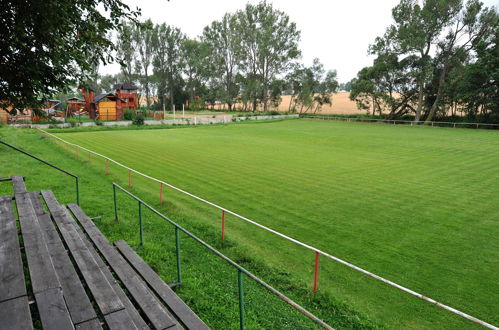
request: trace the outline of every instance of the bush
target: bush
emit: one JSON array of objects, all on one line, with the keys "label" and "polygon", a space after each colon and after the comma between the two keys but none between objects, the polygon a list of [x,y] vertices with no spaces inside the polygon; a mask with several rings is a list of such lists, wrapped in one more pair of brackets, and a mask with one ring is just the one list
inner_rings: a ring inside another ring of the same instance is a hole
[{"label": "bush", "polygon": [[96,118],[95,123],[97,126],[102,126],[103,124],[103,122],[101,120],[97,119]]},{"label": "bush", "polygon": [[137,112],[133,121],[133,124],[139,126],[143,125],[144,123],[144,115],[143,111],[139,111],[141,112]]},{"label": "bush", "polygon": [[130,109],[125,109],[124,114],[124,119],[127,120],[133,121],[135,118],[135,111]]},{"label": "bush", "polygon": [[75,127],[78,122],[75,118],[66,118],[66,123],[69,123],[71,127]]}]

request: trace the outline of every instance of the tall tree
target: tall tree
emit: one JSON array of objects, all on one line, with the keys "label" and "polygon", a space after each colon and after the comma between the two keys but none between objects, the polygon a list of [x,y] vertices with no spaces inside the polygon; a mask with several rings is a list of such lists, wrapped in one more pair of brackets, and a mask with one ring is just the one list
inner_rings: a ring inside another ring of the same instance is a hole
[{"label": "tall tree", "polygon": [[330,71],[326,72],[322,63],[316,57],[313,61],[312,67],[304,67],[299,65],[295,66],[293,71],[288,74],[286,78],[289,87],[292,91],[290,102],[290,111],[303,113],[310,112],[319,112],[324,104],[332,105],[332,94],[338,89],[338,83],[336,79],[336,71]]},{"label": "tall tree", "polygon": [[417,90],[415,81],[417,78],[413,75],[411,70],[414,66],[415,58],[409,57],[400,60],[395,53],[386,52],[379,55],[374,61],[373,66],[364,68],[358,73],[357,78],[352,84],[352,89],[349,97],[356,102],[359,109],[369,110],[372,104],[374,116],[376,109],[381,115],[384,111],[388,111],[388,119],[394,119],[408,113],[416,113],[413,105],[416,101]]},{"label": "tall tree", "polygon": [[172,110],[175,103],[174,92],[177,87],[176,81],[177,82],[183,66],[182,49],[181,49],[183,41],[185,38],[179,28],[169,26],[164,23],[154,28],[155,32],[152,42],[154,49],[154,70],[160,80],[160,85],[163,91],[167,88],[169,96]]},{"label": "tall tree", "polygon": [[39,107],[45,99],[58,90],[63,90],[68,86],[86,78],[85,74],[98,63],[108,63],[113,61],[112,51],[116,48],[108,36],[108,32],[118,30],[121,19],[133,19],[138,15],[138,11],[132,11],[122,0],[86,0],[26,1],[4,0],[0,2],[0,20],[3,24],[0,33],[0,100],[5,101],[1,103],[1,107],[13,106],[15,111],[30,107]]},{"label": "tall tree", "polygon": [[417,0],[402,0],[392,11],[392,16],[395,22],[387,30],[383,38],[378,38],[370,50],[373,54],[379,52],[380,48],[391,47],[393,52],[398,54],[402,54],[413,57],[414,63],[413,74],[415,74],[418,91],[418,96],[415,114],[415,122],[420,120],[423,108],[423,101],[425,84],[431,77],[431,54],[432,48],[437,42],[441,34],[443,29],[451,23],[453,18],[459,10],[460,6],[461,0],[426,0],[422,2]]},{"label": "tall tree", "polygon": [[[268,106],[268,97],[269,83],[285,72],[289,69],[293,60],[297,59],[300,55],[298,44],[300,37],[300,32],[296,29],[296,24],[290,21],[289,16],[283,12],[273,8],[272,4],[263,1],[256,5],[247,4],[245,9],[237,13],[237,30],[241,37],[242,52],[241,53],[245,69],[247,75],[247,79],[259,79],[261,89],[260,94],[264,111],[266,111]],[[256,109],[257,95],[254,95],[254,107]]]},{"label": "tall tree", "polygon": [[484,39],[485,39],[496,31],[498,23],[498,14],[494,8],[483,7],[483,3],[477,0],[469,0],[466,4],[461,6],[459,11],[455,16],[451,26],[446,32],[439,43],[439,55],[441,59],[440,63],[441,67],[438,79],[438,86],[437,93],[426,120],[427,122],[432,121],[436,113],[445,88],[446,80],[450,65],[455,57],[462,56],[463,53],[467,54],[475,50],[477,45]]},{"label": "tall tree", "polygon": [[236,77],[239,71],[240,57],[241,50],[240,47],[240,37],[239,33],[236,29],[236,17],[230,14],[225,14],[221,20],[213,22],[203,30],[202,40],[209,48],[210,70],[212,90],[217,91],[221,101],[227,104],[230,112],[239,92],[239,88],[236,83]]},{"label": "tall tree", "polygon": [[136,57],[136,41],[134,37],[135,33],[136,26],[134,22],[130,21],[123,21],[118,33],[117,38],[116,44],[117,52],[117,59],[120,64],[121,72],[124,76],[125,82],[132,83],[134,79],[134,75],[135,71],[134,65]]},{"label": "tall tree", "polygon": [[482,110],[486,118],[491,117],[491,121],[499,123],[499,26],[497,26],[493,35],[488,39],[482,40],[477,46],[477,61],[466,66],[463,74],[458,81],[457,89],[458,101],[470,116],[476,116]]},{"label": "tall tree", "polygon": [[196,96],[199,97],[201,92],[204,88],[204,84],[208,75],[209,60],[209,49],[207,43],[192,39],[185,39],[182,44],[182,56],[184,59],[185,64],[184,71],[187,77],[187,82],[186,86],[189,94],[189,105],[190,107],[195,100]]},{"label": "tall tree", "polygon": [[151,104],[150,94],[150,72],[149,70],[152,64],[153,51],[154,26],[150,18],[144,22],[139,24],[133,36],[134,41],[137,51],[139,55],[136,62],[136,69],[139,73],[141,77],[142,85],[145,91],[147,107],[149,108]]}]

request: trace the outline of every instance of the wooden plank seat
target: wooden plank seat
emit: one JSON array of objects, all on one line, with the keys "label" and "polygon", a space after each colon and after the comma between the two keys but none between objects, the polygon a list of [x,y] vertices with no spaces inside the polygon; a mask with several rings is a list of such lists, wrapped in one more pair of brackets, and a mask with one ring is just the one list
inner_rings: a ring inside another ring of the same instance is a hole
[{"label": "wooden plank seat", "polygon": [[40,322],[43,329],[152,329],[209,329],[202,321],[148,265],[123,241],[116,242],[115,247],[108,241],[78,205],[72,203],[66,207],[60,204],[51,191],[28,192],[23,178],[15,175],[12,179],[14,196],[0,196],[0,329],[33,329]]}]

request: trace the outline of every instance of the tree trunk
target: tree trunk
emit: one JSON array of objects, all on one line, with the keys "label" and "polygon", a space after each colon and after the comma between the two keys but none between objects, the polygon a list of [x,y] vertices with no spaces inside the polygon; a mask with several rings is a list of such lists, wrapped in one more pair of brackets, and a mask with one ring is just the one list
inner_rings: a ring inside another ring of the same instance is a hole
[{"label": "tree trunk", "polygon": [[419,85],[418,98],[418,102],[415,115],[415,122],[419,122],[421,118],[422,108],[423,100],[423,96],[424,82],[420,80]]},{"label": "tree trunk", "polygon": [[447,71],[448,61],[448,56],[446,56],[444,63],[445,63],[440,74],[439,79],[439,83],[437,92],[437,96],[434,102],[433,103],[429,113],[424,123],[428,123],[432,121],[435,115],[438,108],[439,101],[440,101],[443,90],[443,86],[445,81]]},{"label": "tree trunk", "polygon": [[147,67],[145,67],[144,70],[145,78],[144,76],[145,82],[146,100],[147,107],[149,110],[150,106],[150,93],[149,89],[148,72]]}]

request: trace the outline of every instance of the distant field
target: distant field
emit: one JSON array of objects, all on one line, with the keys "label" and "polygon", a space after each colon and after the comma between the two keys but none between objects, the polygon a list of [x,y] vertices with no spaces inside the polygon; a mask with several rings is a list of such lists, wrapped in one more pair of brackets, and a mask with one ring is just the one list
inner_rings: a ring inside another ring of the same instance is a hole
[{"label": "distant field", "polygon": [[[490,131],[329,122],[302,119],[268,123],[253,123],[164,130],[116,131],[57,134],[62,138],[89,148],[154,177],[159,178],[364,268],[493,324],[499,324],[499,282],[497,276],[499,269],[499,133]],[[474,324],[323,258],[321,258],[319,290],[332,296],[373,319],[394,328],[471,328]],[[226,218],[227,237],[248,249],[252,256],[280,269],[300,283],[312,284],[314,254],[230,217]],[[219,212],[166,189],[165,199],[187,215],[175,218],[182,223],[188,223],[188,218],[220,228]],[[134,188],[151,197],[158,195],[158,186],[132,176]],[[111,172],[126,181],[126,172],[111,167]],[[104,163],[91,159],[96,171],[103,171]]]},{"label": "distant field", "polygon": [[[324,105],[321,109],[320,114],[365,114],[366,111],[358,109],[355,102],[349,99],[349,92],[339,92],[332,95],[332,105]],[[287,95],[283,95],[282,100],[278,108],[279,111],[288,111],[291,96]]]}]

